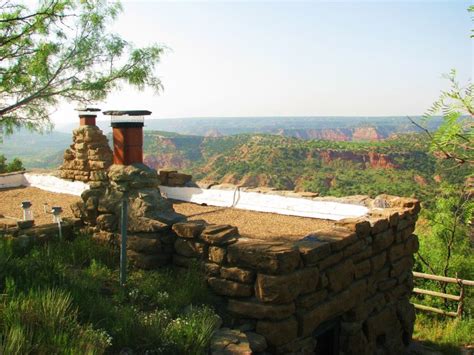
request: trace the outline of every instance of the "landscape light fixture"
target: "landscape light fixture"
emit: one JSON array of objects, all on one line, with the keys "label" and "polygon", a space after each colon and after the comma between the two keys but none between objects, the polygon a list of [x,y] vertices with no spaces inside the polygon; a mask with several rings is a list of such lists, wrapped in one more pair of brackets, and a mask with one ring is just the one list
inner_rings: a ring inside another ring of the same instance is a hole
[{"label": "landscape light fixture", "polygon": [[53,215],[53,222],[55,223],[59,223],[62,221],[61,218],[61,214],[63,211],[61,207],[57,206],[53,206],[51,210],[51,214]]},{"label": "landscape light fixture", "polygon": [[34,219],[33,217],[33,213],[31,209],[32,205],[30,201],[22,201],[21,203],[21,207],[23,211],[23,220],[25,221],[29,221]]},{"label": "landscape light fixture", "polygon": [[51,210],[51,214],[53,215],[53,222],[58,224],[59,238],[61,241],[62,239],[62,232],[61,223],[62,219],[61,218],[61,214],[63,211],[61,207],[57,206],[53,206]]}]

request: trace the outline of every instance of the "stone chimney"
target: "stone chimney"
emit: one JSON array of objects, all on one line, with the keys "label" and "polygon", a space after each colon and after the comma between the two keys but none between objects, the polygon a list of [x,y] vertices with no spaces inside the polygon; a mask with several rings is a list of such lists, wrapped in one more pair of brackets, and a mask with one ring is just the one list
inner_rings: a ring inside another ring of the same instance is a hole
[{"label": "stone chimney", "polygon": [[171,202],[162,197],[159,188],[160,182],[157,171],[143,164],[143,136],[144,116],[151,115],[151,111],[107,111],[103,114],[110,115],[113,129],[114,146],[113,163],[108,169],[106,182],[101,186],[91,185],[91,189],[84,191],[81,196],[82,201],[76,203],[71,206],[75,216],[82,219],[86,224],[95,227],[94,238],[114,244],[120,241],[119,225],[121,212],[120,208],[124,200],[128,201],[128,207],[127,230],[129,234],[127,246],[127,254],[130,262],[140,267],[148,269],[167,264],[171,261],[174,239],[169,237],[172,224],[185,220],[185,216],[179,214],[174,211]]},{"label": "stone chimney", "polygon": [[112,152],[108,144],[108,140],[101,130],[96,125],[96,118],[101,109],[95,108],[78,108],[80,126],[73,131],[73,144],[64,153],[64,161],[60,168],[60,177],[64,179],[75,181],[76,180],[90,183],[94,182],[100,184],[107,179],[107,169],[112,165]]},{"label": "stone chimney", "polygon": [[113,129],[113,144],[114,148],[113,161],[115,165],[129,165],[137,163],[143,163],[143,136],[144,116],[150,115],[151,111],[139,110],[132,111],[107,111],[103,114],[111,116],[111,125]]}]

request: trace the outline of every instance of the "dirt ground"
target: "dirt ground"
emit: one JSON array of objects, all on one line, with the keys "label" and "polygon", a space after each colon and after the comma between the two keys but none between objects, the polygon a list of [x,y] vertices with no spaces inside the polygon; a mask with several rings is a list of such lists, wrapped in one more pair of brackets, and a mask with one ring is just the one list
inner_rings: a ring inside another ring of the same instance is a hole
[{"label": "dirt ground", "polygon": [[[301,238],[314,231],[332,225],[330,221],[308,218],[297,217],[227,208],[199,205],[185,202],[173,201],[176,212],[186,215],[191,220],[197,220],[201,219],[213,224],[230,224],[238,227],[242,236],[264,239],[286,239]],[[31,187],[24,188],[0,189],[0,215],[21,219],[22,215],[21,202],[28,199],[32,204],[32,208],[36,225],[52,223],[52,216],[44,212],[43,204],[48,203],[50,211],[52,206],[61,206],[64,210],[62,217],[73,217],[69,206],[74,202],[80,200],[80,197],[71,195],[50,192]]]}]

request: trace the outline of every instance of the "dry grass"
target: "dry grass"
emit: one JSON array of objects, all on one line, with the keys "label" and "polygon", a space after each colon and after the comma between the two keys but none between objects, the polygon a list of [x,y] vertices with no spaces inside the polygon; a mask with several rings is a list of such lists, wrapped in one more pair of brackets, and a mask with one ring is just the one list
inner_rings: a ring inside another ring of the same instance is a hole
[{"label": "dry grass", "polygon": [[43,204],[48,203],[49,207],[55,206],[59,206],[63,208],[63,217],[73,217],[72,212],[69,206],[74,202],[80,200],[80,197],[66,194],[54,193],[31,187],[22,188],[0,189],[0,214],[11,217],[18,218],[22,218],[23,214],[22,210],[20,207],[21,201],[29,200],[32,204],[32,208],[36,226],[37,225],[52,223],[52,216],[44,212]]}]

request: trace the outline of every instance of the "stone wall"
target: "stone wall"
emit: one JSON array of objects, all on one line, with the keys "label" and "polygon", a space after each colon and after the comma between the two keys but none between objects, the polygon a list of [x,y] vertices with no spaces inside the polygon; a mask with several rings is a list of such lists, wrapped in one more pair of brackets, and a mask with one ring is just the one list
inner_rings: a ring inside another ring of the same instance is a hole
[{"label": "stone wall", "polygon": [[317,231],[301,240],[282,242],[241,238],[236,228],[229,225],[207,225],[203,220],[173,224],[173,230],[177,236],[174,246],[173,264],[177,266],[190,267],[197,262],[202,264],[206,272],[209,285],[216,294],[223,297],[234,328],[243,326],[251,335],[256,334],[264,336],[271,353],[318,353],[318,335],[325,326],[334,323],[337,336],[335,346],[340,354],[390,354],[403,353],[412,336],[415,313],[409,299],[413,286],[412,276],[413,254],[418,250],[418,239],[413,233],[420,206],[416,200],[385,196],[380,196],[372,202],[373,206],[382,206],[386,208],[373,208],[368,216],[357,219],[348,219],[336,222],[330,230]]},{"label": "stone wall", "polygon": [[183,187],[189,185],[195,186],[192,182],[192,175],[184,174],[172,169],[161,169],[159,172],[160,185],[174,187]]},{"label": "stone wall", "polygon": [[83,125],[73,131],[73,143],[64,153],[64,160],[60,170],[60,177],[68,180],[90,182],[94,183],[106,180],[107,174],[107,169],[112,165],[113,155],[106,137],[97,126]]},{"label": "stone wall", "polygon": [[[0,238],[12,239],[13,243],[21,247],[26,247],[32,244],[42,244],[59,237],[59,232],[57,223],[53,223],[34,226],[33,223],[26,223],[23,221],[14,222],[10,219],[3,219],[0,214]],[[64,218],[61,224],[61,229],[62,237],[67,240],[70,240],[74,238],[74,234],[78,232],[83,226],[80,219]]]}]

